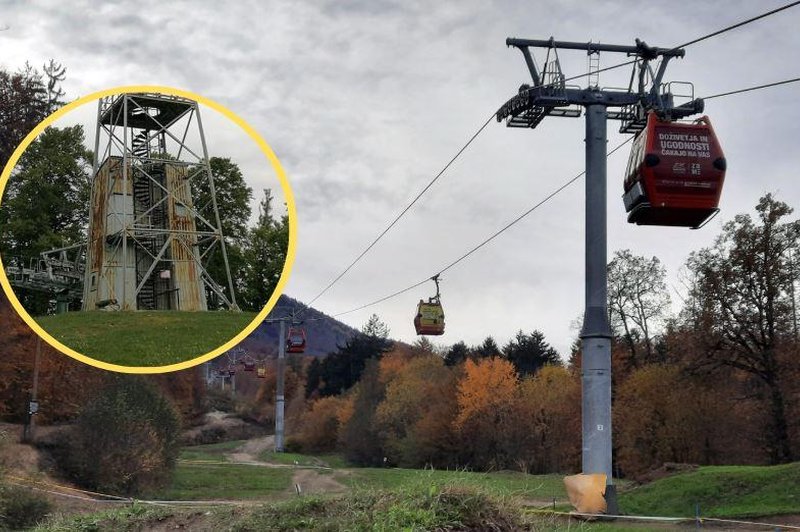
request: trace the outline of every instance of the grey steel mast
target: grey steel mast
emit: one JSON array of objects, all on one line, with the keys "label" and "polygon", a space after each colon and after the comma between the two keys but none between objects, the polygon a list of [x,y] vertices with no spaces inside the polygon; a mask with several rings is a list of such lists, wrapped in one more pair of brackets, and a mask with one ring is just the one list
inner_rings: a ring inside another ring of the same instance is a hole
[{"label": "grey steel mast", "polygon": [[274,446],[275,452],[284,452],[284,420],[285,398],[285,364],[286,342],[285,319],[280,319],[279,346],[277,362],[276,368],[277,370],[276,385],[276,404],[275,427],[275,435]]},{"label": "grey steel mast", "polygon": [[[533,84],[520,87],[519,92],[501,107],[496,114],[497,121],[505,120],[508,127],[535,128],[546,116],[580,117],[584,108],[586,113],[585,284],[585,308],[582,332],[582,468],[584,473],[604,473],[607,479],[606,498],[608,514],[617,514],[618,510],[612,472],[611,361],[611,332],[607,307],[607,220],[606,203],[607,191],[606,166],[607,118],[621,120],[621,133],[636,133],[645,128],[647,112],[652,109],[672,118],[680,118],[703,111],[703,101],[692,96],[687,103],[675,107],[669,86],[661,83],[670,58],[684,56],[684,50],[652,47],[637,39],[635,46],[555,41],[552,37],[548,40],[507,39],[506,44],[522,51]],[[594,83],[585,88],[567,85],[558,56],[558,49],[586,51],[591,66],[598,70],[600,52],[622,53],[635,57],[631,81],[627,90],[599,89],[597,71],[591,73]],[[547,57],[540,71],[529,48],[547,48]],[[661,58],[655,71],[649,62]],[[639,86],[633,87],[637,73]]]}]

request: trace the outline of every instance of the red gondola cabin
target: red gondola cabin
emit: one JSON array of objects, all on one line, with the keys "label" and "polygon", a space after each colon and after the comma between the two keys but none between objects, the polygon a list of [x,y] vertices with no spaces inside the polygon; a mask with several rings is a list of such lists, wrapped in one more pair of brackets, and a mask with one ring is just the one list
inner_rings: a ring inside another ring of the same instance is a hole
[{"label": "red gondola cabin", "polygon": [[626,173],[623,198],[628,216],[628,222],[640,225],[680,226],[698,228],[719,211],[718,206],[726,169],[726,161],[708,117],[704,116],[693,123],[680,123],[660,120],[655,112],[650,112],[645,129],[638,134],[634,141]]},{"label": "red gondola cabin", "polygon": [[255,371],[256,369],[256,364],[254,361],[250,360],[246,360],[244,362],[243,361],[244,371],[251,372]]},{"label": "red gondola cabin", "polygon": [[288,353],[303,353],[306,345],[306,336],[304,330],[300,328],[290,328],[287,334],[286,343],[286,349]]}]

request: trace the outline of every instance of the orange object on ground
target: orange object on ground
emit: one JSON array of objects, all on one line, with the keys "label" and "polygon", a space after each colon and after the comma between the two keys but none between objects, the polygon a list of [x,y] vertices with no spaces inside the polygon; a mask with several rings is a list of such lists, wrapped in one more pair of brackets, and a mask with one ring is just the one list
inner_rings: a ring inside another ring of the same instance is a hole
[{"label": "orange object on ground", "polygon": [[564,482],[569,499],[571,503],[577,512],[597,514],[606,512],[607,506],[605,498],[606,482],[606,474],[578,474],[565,477]]}]

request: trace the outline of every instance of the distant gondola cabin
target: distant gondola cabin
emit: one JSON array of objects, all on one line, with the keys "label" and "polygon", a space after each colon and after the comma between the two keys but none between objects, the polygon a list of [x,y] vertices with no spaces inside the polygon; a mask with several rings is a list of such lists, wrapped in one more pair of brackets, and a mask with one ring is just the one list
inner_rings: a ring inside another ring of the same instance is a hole
[{"label": "distant gondola cabin", "polygon": [[445,326],[444,315],[441,303],[435,300],[426,302],[420,299],[417,309],[417,313],[414,319],[415,330],[418,335],[443,335]]},{"label": "distant gondola cabin", "polygon": [[634,140],[625,177],[623,198],[629,222],[642,225],[680,226],[696,228],[702,225],[717,213],[726,170],[726,160],[708,117],[704,116],[693,123],[678,123],[659,119],[655,112],[650,112],[646,126]]},{"label": "distant gondola cabin", "polygon": [[306,338],[305,331],[301,328],[290,328],[286,340],[286,351],[289,353],[302,353],[305,351],[306,343]]}]

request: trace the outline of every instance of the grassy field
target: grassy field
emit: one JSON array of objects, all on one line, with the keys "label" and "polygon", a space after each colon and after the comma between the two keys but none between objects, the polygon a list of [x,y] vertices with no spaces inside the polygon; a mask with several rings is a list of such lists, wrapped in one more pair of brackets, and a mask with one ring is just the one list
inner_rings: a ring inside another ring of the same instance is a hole
[{"label": "grassy field", "polygon": [[125,366],[162,366],[193,359],[218,347],[239,333],[255,318],[256,314],[249,312],[238,313],[217,311],[201,312],[157,311],[113,312],[92,311],[88,312],[76,312],[36,318],[37,322],[49,333],[62,343],[83,354],[97,360]]},{"label": "grassy field", "polygon": [[[654,515],[680,517],[694,516],[695,505],[699,504],[702,515],[710,517],[740,517],[788,514],[800,514],[800,462],[778,466],[724,466],[706,467],[664,478],[637,488],[626,481],[618,482],[619,502],[623,513],[634,515]],[[274,464],[332,468],[336,480],[355,492],[426,492],[431,489],[467,488],[493,497],[526,499],[542,506],[554,499],[560,508],[568,502],[561,475],[529,475],[513,472],[478,473],[465,471],[423,470],[392,468],[364,468],[348,466],[340,455],[310,455],[264,451],[257,457],[262,461]],[[185,461],[224,461],[226,453],[241,445],[241,441],[189,447],[182,451],[174,490],[181,492],[181,497],[201,499],[214,492],[213,484],[221,482],[215,475],[204,475],[211,469],[193,466]],[[276,471],[287,472],[293,469],[253,468],[243,470],[231,464],[215,472],[224,476],[226,467],[236,468],[236,474],[254,488],[258,485],[247,480],[252,476],[260,477],[266,474],[260,469],[268,469],[269,474]],[[288,488],[292,476],[277,476],[270,481],[269,493]],[[193,486],[198,491],[193,497],[187,486]]]},{"label": "grassy field", "polygon": [[432,486],[436,487],[455,486],[472,488],[491,495],[506,497],[511,496],[548,502],[554,498],[563,502],[566,497],[562,477],[558,475],[529,475],[513,472],[479,473],[460,471],[401,469],[390,468],[356,468],[341,480],[350,487],[367,491],[378,490],[425,490]]},{"label": "grassy field", "polygon": [[[518,529],[545,530],[584,530],[592,532],[653,530],[649,523],[621,521],[588,523],[536,512],[535,507],[544,506],[555,498],[560,507],[566,499],[561,475],[527,475],[511,472],[482,473],[386,468],[361,468],[349,466],[337,455],[316,456],[264,451],[257,458],[280,467],[229,463],[227,454],[244,444],[243,440],[183,448],[171,486],[148,497],[164,500],[227,500],[260,501],[264,504],[196,509],[137,506],[86,515],[53,517],[41,525],[39,530],[128,530],[181,528],[204,530],[341,530]],[[693,516],[696,502],[704,517],[753,518],[800,513],[800,462],[781,466],[764,467],[746,466],[704,467],[636,487],[624,482],[619,485],[621,511],[629,515]],[[307,466],[328,466],[315,472],[330,476],[350,489],[344,494],[296,497],[290,489],[295,472],[316,473]],[[680,526],[691,530],[695,525],[690,522]]]},{"label": "grassy field", "polygon": [[246,440],[236,440],[220,443],[184,447],[179,454],[179,462],[192,461],[212,461],[210,462],[226,461],[227,459],[225,455],[243,444]]},{"label": "grassy field", "polygon": [[289,453],[287,452],[279,453],[269,450],[261,452],[258,459],[268,463],[288,465],[324,467],[328,468],[341,469],[349,467],[341,455],[334,454],[312,455],[307,455],[296,453]]},{"label": "grassy field", "polygon": [[220,465],[198,464],[177,464],[171,487],[151,495],[154,499],[167,500],[219,500],[270,499],[290,488],[293,472],[289,468],[273,468],[231,464]]},{"label": "grassy field", "polygon": [[601,531],[592,526],[568,522],[564,519],[547,516],[527,517],[505,502],[468,489],[447,489],[422,492],[363,492],[332,498],[304,497],[282,502],[257,506],[192,509],[177,509],[161,507],[134,506],[81,515],[57,516],[42,523],[35,529],[40,532],[50,532],[74,530],[105,531],[174,530],[254,531],[337,530],[361,531],[486,530],[574,530]]},{"label": "grassy field", "polygon": [[274,468],[218,463],[227,461],[225,454],[240,446],[244,441],[232,441],[223,443],[186,447],[181,451],[171,485],[162,491],[150,494],[150,498],[165,500],[203,500],[268,499],[273,498],[290,488],[293,471],[288,468]]},{"label": "grassy field", "polygon": [[692,516],[695,511],[695,504],[699,504],[702,515],[712,517],[745,517],[800,513],[800,461],[789,464],[774,466],[711,466],[669,477],[623,492],[620,498],[620,506],[626,513],[639,515]]}]

